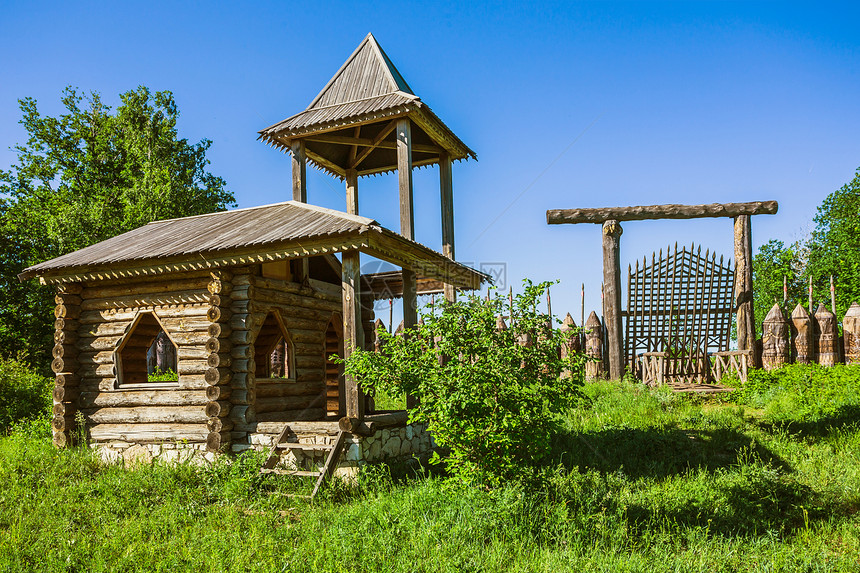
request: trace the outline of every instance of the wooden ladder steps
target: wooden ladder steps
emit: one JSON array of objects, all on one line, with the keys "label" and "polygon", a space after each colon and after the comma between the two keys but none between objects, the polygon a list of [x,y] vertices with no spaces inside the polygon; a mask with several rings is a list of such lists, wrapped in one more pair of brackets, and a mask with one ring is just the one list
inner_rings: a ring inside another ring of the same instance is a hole
[{"label": "wooden ladder steps", "polygon": [[332,445],[312,444],[308,444],[292,442],[283,442],[276,444],[278,449],[300,450],[309,451],[329,451],[334,448]]},{"label": "wooden ladder steps", "polygon": [[[317,477],[315,486],[309,499],[313,499],[318,492],[328,479],[330,479],[338,463],[348,433],[342,430],[338,432],[333,445],[309,444],[303,444],[285,441],[287,436],[290,432],[289,424],[285,424],[283,429],[270,448],[269,454],[260,471],[263,474],[270,474],[301,477]],[[280,469],[276,468],[280,460],[280,450],[290,450],[295,449],[309,451],[329,451],[321,471],[315,471]]]},{"label": "wooden ladder steps", "polygon": [[322,476],[323,472],[314,471],[296,470],[273,468],[272,469],[264,468],[260,473],[303,477],[317,477]]}]

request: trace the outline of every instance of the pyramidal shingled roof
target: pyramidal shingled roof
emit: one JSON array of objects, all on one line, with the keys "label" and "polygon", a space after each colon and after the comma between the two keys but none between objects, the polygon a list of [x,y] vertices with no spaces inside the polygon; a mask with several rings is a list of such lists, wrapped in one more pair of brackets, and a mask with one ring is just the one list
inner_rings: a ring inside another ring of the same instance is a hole
[{"label": "pyramidal shingled roof", "polygon": [[[449,154],[453,160],[476,158],[475,154],[452,132],[412,90],[372,34],[368,34],[352,54],[305,110],[258,132],[260,139],[288,152],[292,139],[306,139],[321,134],[338,135],[338,131],[351,129],[355,126],[367,126],[365,133],[373,137],[375,124],[406,116],[427,136],[419,139]],[[330,137],[325,143],[317,142],[317,146],[308,153],[308,158],[319,167],[341,177],[347,169],[346,154],[332,145]],[[359,170],[359,174],[378,173],[395,169],[397,164],[384,152],[375,151],[365,163],[365,171]],[[430,151],[431,156],[421,156],[424,165],[435,162]],[[341,138],[353,135],[344,131]]]},{"label": "pyramidal shingled roof", "polygon": [[309,110],[353,102],[359,100],[393,94],[400,92],[404,95],[415,96],[411,89],[372,35],[368,34],[358,47],[307,108]]}]

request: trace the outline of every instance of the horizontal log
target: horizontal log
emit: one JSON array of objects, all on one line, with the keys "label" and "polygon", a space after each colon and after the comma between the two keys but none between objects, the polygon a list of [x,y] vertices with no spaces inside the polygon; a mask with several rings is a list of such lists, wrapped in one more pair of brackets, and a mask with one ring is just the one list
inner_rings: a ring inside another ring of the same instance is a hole
[{"label": "horizontal log", "polygon": [[88,298],[83,301],[80,306],[82,310],[122,309],[180,306],[193,304],[208,303],[210,295],[205,289],[200,289],[181,291],[171,288],[169,284],[165,284],[164,290],[157,293],[142,294],[137,292],[131,295],[115,296],[100,298]]},{"label": "horizontal log", "polygon": [[234,390],[239,389],[253,389],[256,383],[255,380],[256,380],[254,372],[237,372],[233,373],[232,380],[230,381],[230,385]]},{"label": "horizontal log", "polygon": [[54,417],[73,416],[77,409],[73,403],[60,400],[59,401],[55,399],[52,405],[52,414]]},{"label": "horizontal log", "polygon": [[254,296],[254,287],[250,285],[243,285],[234,287],[230,294],[231,299],[234,301],[253,300]]},{"label": "horizontal log", "polygon": [[224,432],[210,432],[207,436],[206,443],[207,451],[214,452],[221,452],[228,448],[230,443],[230,434],[229,430]]},{"label": "horizontal log", "polygon": [[205,390],[155,389],[151,390],[128,390],[108,392],[80,392],[80,408],[90,408],[117,407],[122,408],[144,406],[205,406],[208,402]]},{"label": "horizontal log", "polygon": [[53,338],[55,343],[60,344],[74,344],[78,339],[78,335],[76,332],[69,330],[64,330],[55,330]]},{"label": "horizontal log", "polygon": [[321,298],[310,293],[306,294],[295,294],[262,288],[258,288],[255,292],[255,301],[259,303],[267,302],[271,304],[292,306],[315,311],[337,312],[342,310],[342,303],[339,297],[336,301],[333,297],[325,296]]},{"label": "horizontal log", "polygon": [[86,362],[79,364],[75,372],[83,378],[101,378],[116,377],[117,373],[115,364],[98,364]]},{"label": "horizontal log", "polygon": [[324,416],[323,408],[311,408],[313,409],[294,410],[290,410],[278,412],[270,412],[257,415],[258,424],[262,422],[276,422],[280,421],[285,422],[322,420]]},{"label": "horizontal log", "polygon": [[[115,352],[111,350],[105,350],[96,352],[79,352],[78,359],[81,364],[113,364],[115,361]],[[124,363],[128,364],[136,360],[143,359],[144,363],[146,359],[146,352],[145,348],[140,352],[133,352],[131,348],[127,351],[123,351],[122,355]]]},{"label": "horizontal log", "polygon": [[57,374],[61,373],[70,372],[75,372],[78,368],[78,363],[76,360],[69,358],[55,358],[51,364],[52,371]]},{"label": "horizontal log", "polygon": [[66,357],[71,358],[77,355],[77,349],[74,345],[57,343],[52,349],[52,356],[55,358],[62,358]]},{"label": "horizontal log", "polygon": [[67,431],[57,431],[53,431],[52,442],[55,447],[60,448],[64,448],[72,445],[71,432]]},{"label": "horizontal log", "polygon": [[254,405],[256,402],[256,393],[255,389],[234,389],[230,397],[230,403],[237,405]]},{"label": "horizontal log", "polygon": [[207,311],[207,317],[210,322],[219,322],[228,318],[231,314],[229,310],[218,306],[210,306]]},{"label": "horizontal log", "polygon": [[197,346],[180,346],[177,351],[177,356],[180,361],[185,360],[207,360],[210,354],[202,345]]},{"label": "horizontal log", "polygon": [[53,430],[58,432],[69,431],[73,430],[75,427],[75,419],[74,415],[54,415],[52,418],[52,426]]},{"label": "horizontal log", "polygon": [[248,345],[241,345],[235,346],[230,350],[230,356],[234,359],[246,359],[250,358],[254,355],[252,346]]},{"label": "horizontal log", "polygon": [[[208,366],[213,368],[220,367],[230,367],[233,361],[229,354],[217,353],[206,353],[206,362]],[[205,348],[201,350],[205,352]]]},{"label": "horizontal log", "polygon": [[206,360],[178,360],[178,375],[193,374],[205,374],[209,367]]},{"label": "horizontal log", "polygon": [[109,336],[91,337],[87,336],[78,340],[77,347],[81,352],[87,352],[109,350],[115,350],[123,339],[123,336]]},{"label": "horizontal log", "polygon": [[279,435],[286,423],[293,434],[307,434],[332,435],[337,434],[339,430],[338,421],[302,421],[296,420],[287,422],[268,422],[260,421],[252,428],[241,428],[249,431],[264,434],[270,434]]},{"label": "horizontal log", "polygon": [[83,300],[79,294],[65,293],[58,293],[55,297],[55,305],[68,305],[79,306]]},{"label": "horizontal log", "polygon": [[257,378],[256,390],[258,399],[272,397],[301,396],[321,394],[323,390],[323,385],[321,381],[305,382],[272,382],[271,379],[265,379]]},{"label": "horizontal log", "polygon": [[60,331],[77,332],[79,325],[79,319],[55,318],[54,325],[55,331]]},{"label": "horizontal log", "polygon": [[55,402],[73,402],[76,400],[79,393],[78,389],[75,387],[59,386],[55,385],[52,389],[52,397]]},{"label": "horizontal log", "polygon": [[256,364],[255,359],[252,358],[248,359],[241,359],[232,361],[232,367],[233,371],[237,373],[242,372],[248,372],[252,373],[256,372]]},{"label": "horizontal log", "polygon": [[326,358],[324,358],[323,353],[320,352],[315,354],[302,355],[298,355],[294,358],[295,364],[298,369],[321,369],[325,366]]},{"label": "horizontal log", "polygon": [[81,307],[76,305],[75,306],[65,305],[55,305],[54,316],[57,318],[74,319],[78,318],[81,314]]},{"label": "horizontal log", "polygon": [[319,408],[323,405],[324,397],[320,394],[316,395],[302,396],[266,397],[258,397],[255,406],[258,416],[264,413],[297,410],[304,410],[310,408]]},{"label": "horizontal log", "polygon": [[608,220],[625,221],[657,219],[683,219],[725,217],[735,217],[743,215],[775,214],[778,209],[778,201],[762,201],[758,202],[688,205],[672,204],[640,206],[574,209],[562,209],[546,210],[547,224],[566,224],[589,223],[601,224]]},{"label": "horizontal log", "polygon": [[205,409],[206,416],[210,418],[217,417],[226,417],[229,413],[231,409],[231,403],[227,401],[211,401],[206,404]]},{"label": "horizontal log", "polygon": [[209,281],[207,277],[186,278],[178,279],[172,277],[169,281],[163,279],[156,281],[137,281],[131,284],[118,284],[113,280],[109,282],[85,288],[80,295],[84,299],[98,299],[115,297],[138,296],[149,294],[157,294],[175,291],[191,291],[206,290]]},{"label": "horizontal log", "polygon": [[218,294],[208,294],[207,301],[210,306],[215,307],[228,306],[232,303],[232,298],[228,296],[223,297]]},{"label": "horizontal log", "polygon": [[[90,310],[81,312],[80,320],[80,324],[93,324],[123,321],[130,321],[137,317],[139,310]],[[156,309],[155,313],[162,323],[165,323],[165,319],[172,318],[183,318],[190,319],[196,317],[205,317],[209,309],[208,305],[187,305],[189,306],[160,308]]]},{"label": "horizontal log", "polygon": [[232,407],[229,415],[230,419],[237,424],[251,424],[257,421],[257,418],[253,406],[241,405]]},{"label": "horizontal log", "polygon": [[[190,316],[180,317],[162,316],[162,311],[158,310],[156,313],[165,330],[173,337],[178,333],[205,333],[211,323],[205,314]],[[175,340],[179,342],[180,338]]]},{"label": "horizontal log", "polygon": [[227,368],[207,367],[204,377],[206,384],[210,386],[229,384],[232,378],[232,371]]},{"label": "horizontal log", "polygon": [[178,380],[179,389],[186,390],[205,390],[209,387],[205,380],[205,372],[197,372],[192,374],[180,374]]},{"label": "horizontal log", "polygon": [[211,294],[222,295],[226,295],[230,293],[233,288],[232,284],[228,280],[220,279],[211,279],[207,285],[207,289]]},{"label": "horizontal log", "polygon": [[211,401],[227,399],[231,397],[232,389],[230,386],[222,385],[217,386],[207,386],[205,390],[205,396],[207,400]]},{"label": "horizontal log", "polygon": [[168,328],[167,333],[172,342],[179,347],[188,346],[201,347],[205,347],[206,341],[210,338],[206,329],[188,332],[175,332],[169,329]]},{"label": "horizontal log", "polygon": [[212,337],[223,339],[229,338],[232,332],[232,328],[228,324],[222,323],[209,323],[207,329],[209,336]]},{"label": "horizontal log", "polygon": [[98,424],[90,427],[90,436],[93,441],[98,442],[113,440],[119,440],[131,442],[159,442],[167,440],[198,442],[204,442],[209,433],[205,423],[199,424],[143,424],[123,423],[121,424]]},{"label": "horizontal log", "polygon": [[233,429],[234,425],[235,425],[233,421],[228,418],[212,417],[207,422],[207,428],[210,432],[214,432],[218,433],[223,432],[227,432]]},{"label": "horizontal log", "polygon": [[107,407],[86,411],[87,417],[90,422],[96,424],[106,423],[110,424],[129,423],[199,423],[206,424],[207,418],[204,406],[139,406],[137,407]]},{"label": "horizontal log", "polygon": [[119,338],[126,333],[132,323],[132,319],[126,321],[108,322],[93,324],[82,325],[78,328],[77,333],[80,339],[86,338],[105,337],[115,336]]},{"label": "horizontal log", "polygon": [[265,314],[261,313],[256,313],[254,314],[233,314],[227,322],[234,333],[236,330],[252,330],[261,324],[265,318]]},{"label": "horizontal log", "polygon": [[232,344],[229,340],[222,338],[214,337],[210,337],[206,339],[205,348],[209,353],[215,353],[222,352],[229,353],[232,349]]}]

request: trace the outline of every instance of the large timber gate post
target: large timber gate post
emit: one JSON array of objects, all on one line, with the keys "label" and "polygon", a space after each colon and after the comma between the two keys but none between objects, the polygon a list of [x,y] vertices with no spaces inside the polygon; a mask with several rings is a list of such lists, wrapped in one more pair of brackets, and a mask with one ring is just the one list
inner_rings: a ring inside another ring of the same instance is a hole
[{"label": "large timber gate post", "polygon": [[615,380],[624,374],[624,345],[622,339],[621,315],[620,252],[621,221],[668,219],[716,218],[729,217],[734,219],[734,250],[736,258],[733,301],[736,314],[738,350],[751,351],[753,365],[758,366],[758,359],[754,351],[755,335],[752,288],[752,252],[750,215],[775,214],[779,208],[776,201],[691,205],[669,204],[660,205],[580,209],[563,209],[547,210],[546,215],[548,224],[571,224],[586,223],[601,224],[603,228],[603,272],[605,288],[604,310],[608,339],[609,376]]}]

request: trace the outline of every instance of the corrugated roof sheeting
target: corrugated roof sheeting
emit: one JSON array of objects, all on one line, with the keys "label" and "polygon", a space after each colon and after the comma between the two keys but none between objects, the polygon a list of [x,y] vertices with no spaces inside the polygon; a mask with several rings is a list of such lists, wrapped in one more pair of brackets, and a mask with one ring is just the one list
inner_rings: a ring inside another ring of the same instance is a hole
[{"label": "corrugated roof sheeting", "polygon": [[373,219],[290,201],[285,203],[169,220],[157,221],[115,237],[26,269],[24,274],[35,274],[63,268],[114,263],[219,251],[361,231],[364,227],[377,224]]},{"label": "corrugated roof sheeting", "polygon": [[[416,97],[398,93],[391,94],[333,105],[323,108],[308,109],[261,131],[261,137],[268,139],[279,135],[284,136],[290,136],[311,126],[318,126],[361,117],[365,115],[387,111],[394,110],[401,106],[420,105]],[[403,107],[402,112],[406,113],[410,107]]]}]

